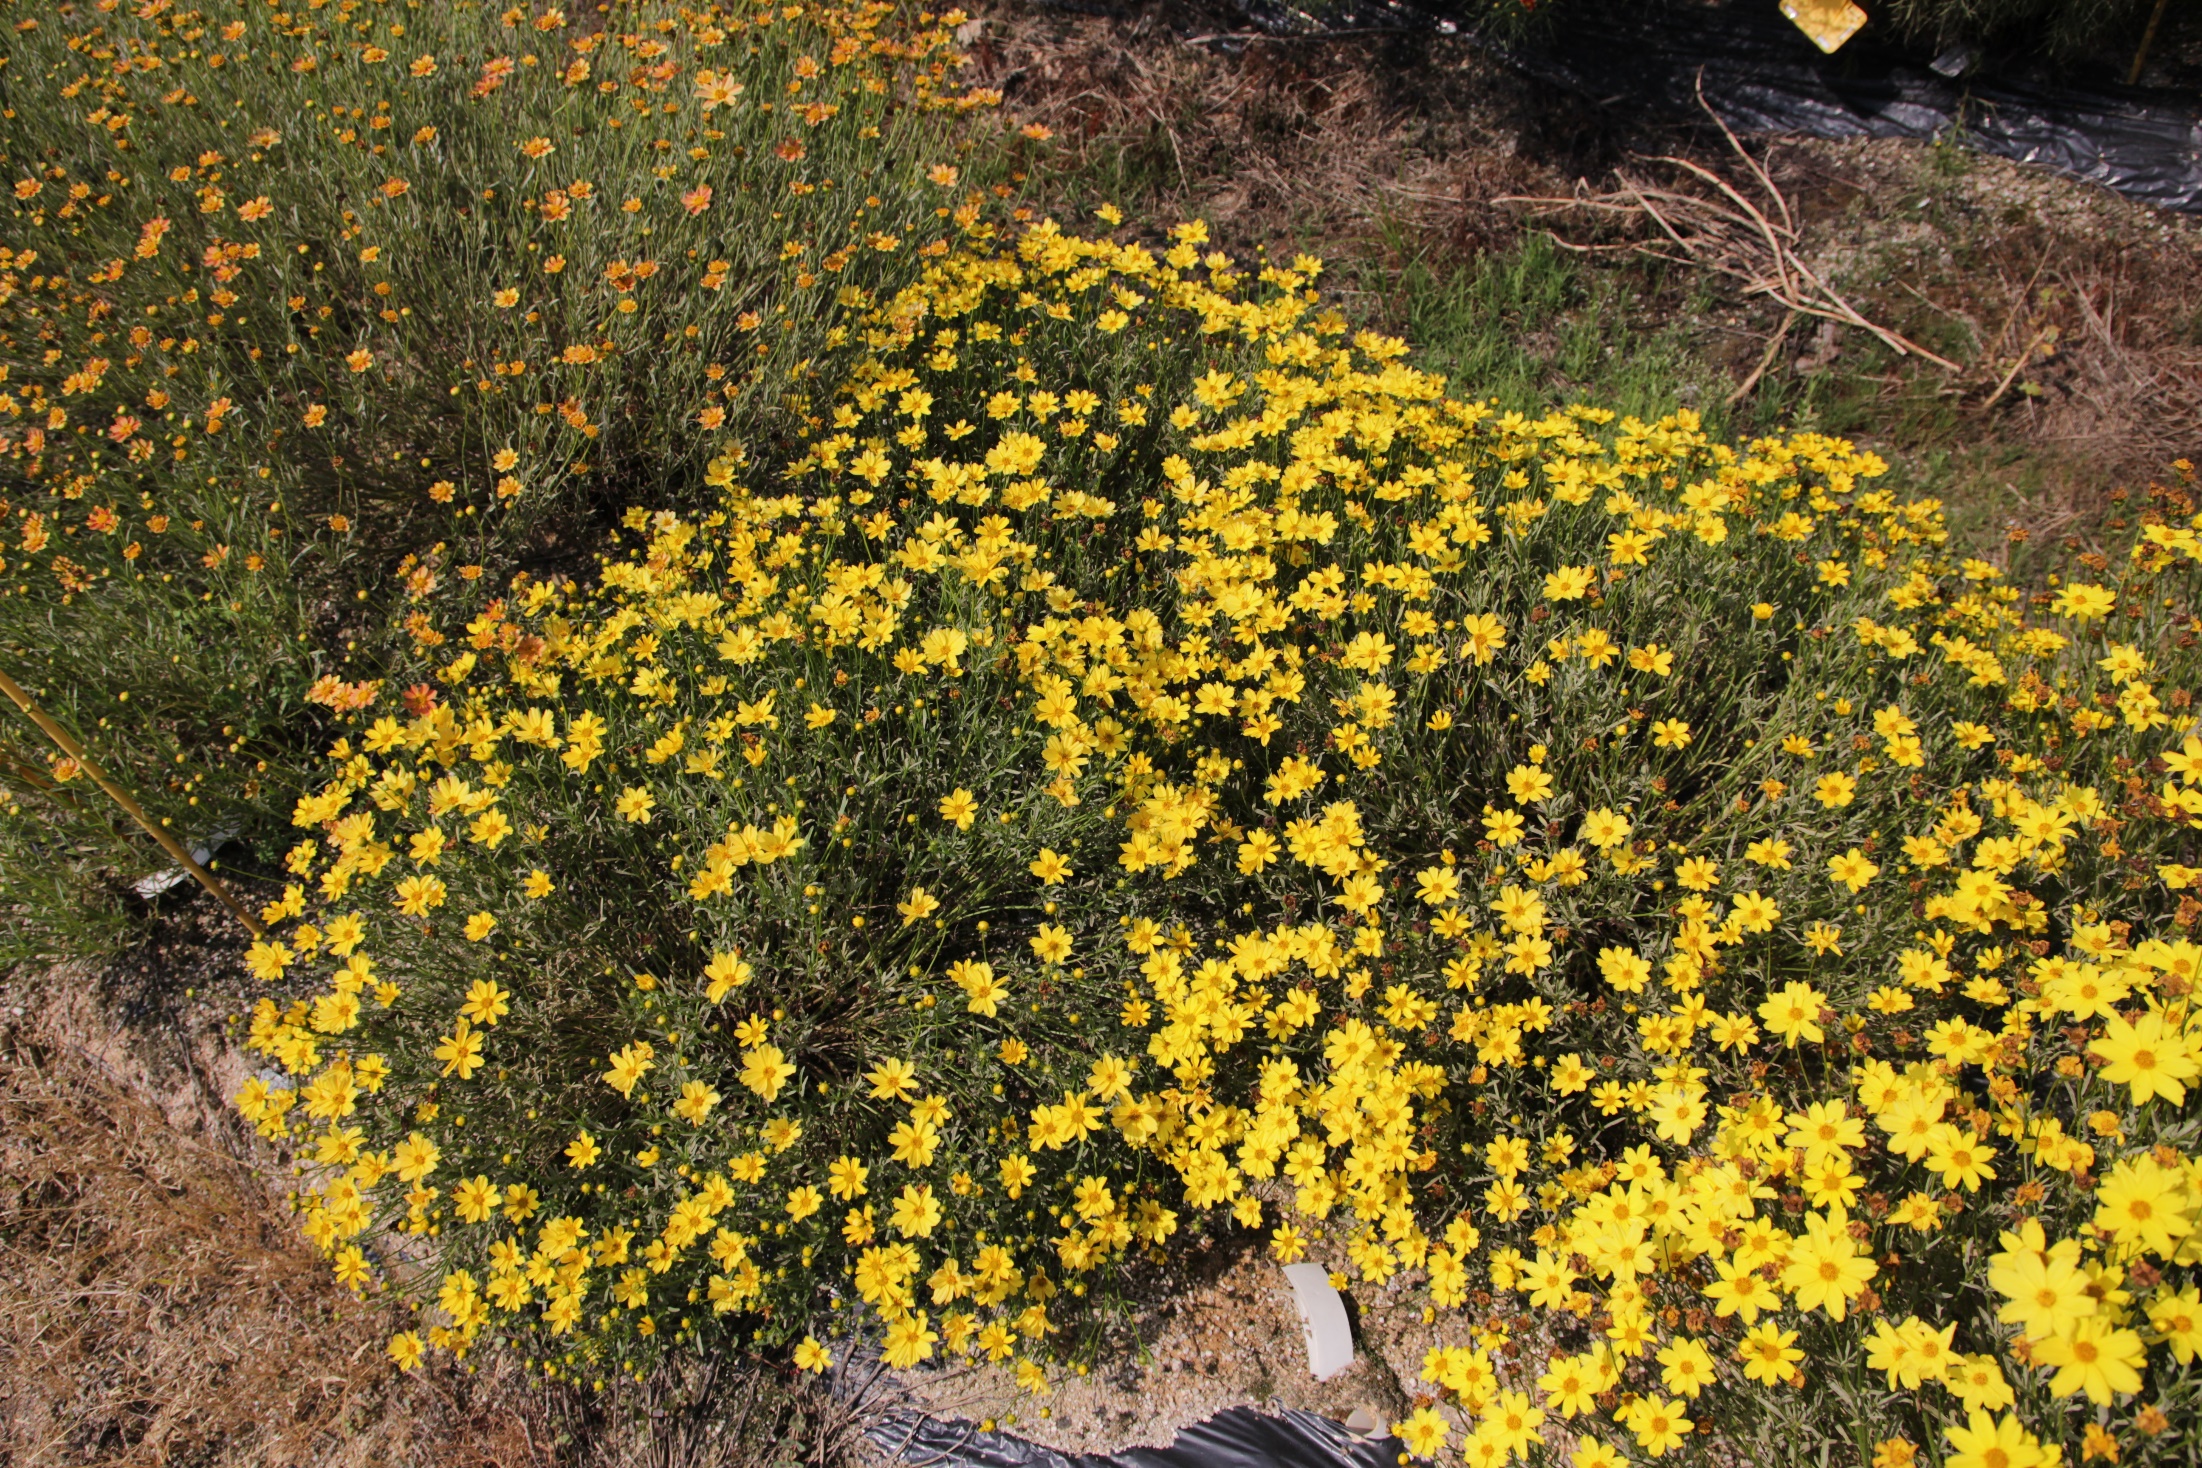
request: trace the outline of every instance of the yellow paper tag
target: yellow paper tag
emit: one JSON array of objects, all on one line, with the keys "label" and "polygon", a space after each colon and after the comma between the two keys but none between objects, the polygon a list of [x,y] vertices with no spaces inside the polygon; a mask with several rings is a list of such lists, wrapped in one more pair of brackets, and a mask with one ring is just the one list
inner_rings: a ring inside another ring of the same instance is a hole
[{"label": "yellow paper tag", "polygon": [[1781,8],[1784,14],[1825,53],[1833,53],[1849,40],[1867,21],[1868,15],[1851,0],[1782,0]]}]

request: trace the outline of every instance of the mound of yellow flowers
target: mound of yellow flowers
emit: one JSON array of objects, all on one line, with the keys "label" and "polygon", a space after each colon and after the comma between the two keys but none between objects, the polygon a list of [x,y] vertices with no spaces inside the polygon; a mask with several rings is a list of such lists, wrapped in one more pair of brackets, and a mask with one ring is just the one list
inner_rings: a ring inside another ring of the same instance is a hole
[{"label": "mound of yellow flowers", "polygon": [[250,1035],[288,1079],[245,1086],[244,1113],[311,1162],[297,1205],[346,1282],[392,1281],[424,1304],[396,1359],[514,1339],[582,1377],[736,1339],[791,1347],[806,1367],[869,1335],[896,1367],[983,1352],[1045,1389],[1046,1364],[1134,1266],[1200,1236],[1245,1235],[1289,1261],[1312,1251],[1362,1282],[1417,1281],[1451,1341],[1428,1358],[1429,1404],[1396,1427],[1412,1453],[1601,1464],[1682,1453],[1698,1434],[1969,1468],[2183,1453],[2202,1326],[2194,923],[2202,754],[2192,706],[2197,508],[2189,477],[2148,495],[2130,548],[2031,594],[1952,548],[1938,505],[1888,493],[1875,457],[1815,434],[1725,445],[1684,414],[1652,424],[1581,406],[1530,419],[1466,400],[1322,307],[1315,260],[1241,268],[1187,224],[1161,249],[1035,227],[1001,250],[945,256],[910,290],[860,303],[868,357],[783,452],[718,451],[707,513],[638,506],[590,579],[515,578],[459,624],[412,619],[419,681],[362,687],[354,726],[297,806],[292,888],[252,961],[271,986]]}]

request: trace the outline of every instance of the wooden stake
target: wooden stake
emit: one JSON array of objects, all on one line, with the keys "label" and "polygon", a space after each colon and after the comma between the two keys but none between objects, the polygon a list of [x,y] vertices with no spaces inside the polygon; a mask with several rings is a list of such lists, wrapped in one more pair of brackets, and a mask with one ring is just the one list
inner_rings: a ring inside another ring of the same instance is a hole
[{"label": "wooden stake", "polygon": [[2132,62],[2128,78],[2128,86],[2138,85],[2149,51],[2168,6],[2168,0],[2158,0]]},{"label": "wooden stake", "polygon": [[77,762],[102,790],[160,844],[162,848],[214,896],[257,938],[263,937],[265,929],[211,872],[191,857],[187,850],[143,809],[129,793],[104,773],[69,732],[43,712],[13,679],[0,670],[0,689],[68,756]]}]

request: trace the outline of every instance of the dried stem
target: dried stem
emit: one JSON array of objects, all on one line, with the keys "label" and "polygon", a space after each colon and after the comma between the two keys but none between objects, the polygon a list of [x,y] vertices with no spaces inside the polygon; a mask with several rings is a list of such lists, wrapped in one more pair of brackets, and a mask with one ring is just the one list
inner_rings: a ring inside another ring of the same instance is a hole
[{"label": "dried stem", "polygon": [[199,862],[159,824],[155,822],[129,792],[110,778],[89,756],[78,741],[34,703],[26,691],[4,672],[0,672],[0,690],[16,703],[23,713],[77,764],[174,859],[212,894],[257,938],[263,936],[264,929],[217,878]]}]

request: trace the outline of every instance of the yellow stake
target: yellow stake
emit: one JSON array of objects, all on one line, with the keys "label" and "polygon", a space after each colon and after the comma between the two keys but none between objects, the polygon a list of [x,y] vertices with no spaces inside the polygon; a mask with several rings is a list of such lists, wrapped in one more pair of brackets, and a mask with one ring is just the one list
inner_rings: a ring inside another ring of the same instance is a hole
[{"label": "yellow stake", "polygon": [[0,689],[67,755],[76,761],[104,791],[130,815],[183,867],[211,893],[257,938],[264,936],[264,929],[211,872],[196,861],[166,830],[153,820],[129,793],[109,778],[66,730],[37,707],[25,690],[4,672],[0,670]]}]

